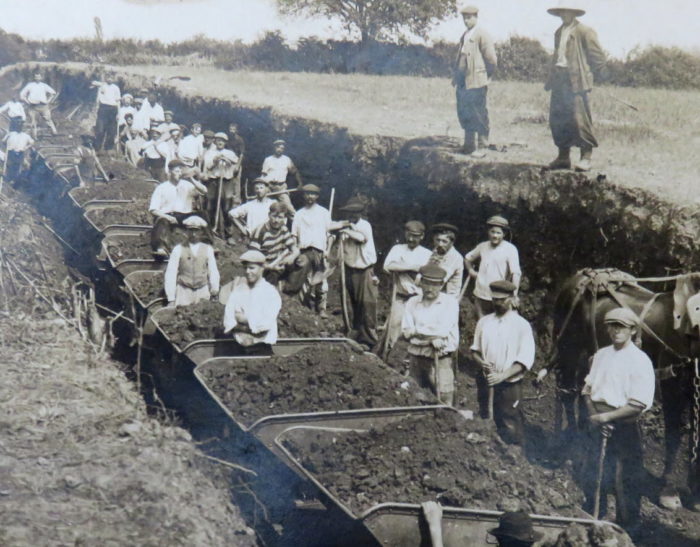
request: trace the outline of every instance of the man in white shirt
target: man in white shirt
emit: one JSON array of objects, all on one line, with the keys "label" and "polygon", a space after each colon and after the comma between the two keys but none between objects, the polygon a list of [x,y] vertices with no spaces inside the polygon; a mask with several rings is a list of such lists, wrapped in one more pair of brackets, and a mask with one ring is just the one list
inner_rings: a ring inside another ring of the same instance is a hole
[{"label": "man in white shirt", "polygon": [[37,122],[36,117],[38,113],[45,121],[54,136],[57,134],[56,127],[52,119],[50,107],[49,106],[56,96],[56,91],[47,84],[42,81],[42,76],[40,72],[34,73],[34,81],[26,84],[20,92],[20,97],[28,106],[30,121],[32,125],[33,137],[37,139]]},{"label": "man in white shirt", "polygon": [[0,114],[6,113],[10,120],[10,124],[9,131],[14,131],[18,132],[21,131],[26,120],[26,114],[19,95],[17,95],[0,107]]},{"label": "man in white shirt", "polygon": [[344,254],[343,258],[346,275],[346,284],[352,309],[352,331],[349,337],[370,348],[374,347],[378,340],[376,332],[378,292],[377,288],[378,280],[374,274],[373,268],[377,259],[371,224],[362,217],[365,207],[364,203],[357,198],[352,198],[339,210],[347,214],[348,221],[338,233],[343,240],[344,246]]},{"label": "man in white shirt", "polygon": [[18,182],[21,176],[22,168],[25,162],[26,152],[32,148],[34,141],[31,136],[24,132],[20,131],[11,131],[5,138],[7,154],[5,160],[6,164],[5,171],[5,179],[15,184]]},{"label": "man in white shirt", "polygon": [[217,296],[219,291],[220,277],[212,245],[203,242],[204,230],[207,226],[207,222],[199,216],[191,216],[183,221],[183,225],[187,232],[183,242],[175,245],[170,255],[164,278],[164,287],[169,306],[185,306],[197,303],[201,300],[208,300]]},{"label": "man in white shirt", "polygon": [[263,278],[265,257],[260,251],[250,250],[241,255],[240,260],[245,268],[245,277],[239,277],[234,281],[233,288],[227,300],[224,315],[224,333],[233,332],[234,339],[239,344],[241,353],[249,355],[269,355],[273,352],[271,346],[276,343],[278,334],[277,323],[277,318],[281,308],[281,299],[276,289]]},{"label": "man in white shirt", "polygon": [[127,114],[131,114],[132,118],[135,117],[138,111],[134,105],[134,99],[132,94],[128,93],[124,93],[121,97],[121,103],[118,110],[117,120],[118,126],[118,131],[120,127],[126,124],[125,118]]},{"label": "man in white shirt", "polygon": [[420,280],[421,294],[414,296],[407,301],[402,319],[402,336],[408,340],[408,351],[411,363],[411,373],[422,387],[430,386],[436,393],[439,400],[445,404],[452,405],[454,401],[454,373],[452,363],[452,354],[457,350],[459,342],[459,307],[456,299],[440,291],[446,274],[445,270],[433,264],[427,264],[420,269]]},{"label": "man in white shirt", "polygon": [[273,142],[274,150],[273,155],[266,157],[263,163],[261,171],[263,177],[271,183],[271,191],[278,194],[277,199],[287,207],[288,215],[290,218],[294,218],[295,211],[288,193],[284,192],[287,190],[287,178],[289,174],[294,175],[299,189],[303,184],[302,180],[298,170],[290,158],[284,154],[286,144],[284,140],[279,139]]},{"label": "man in white shirt", "polygon": [[107,73],[103,81],[93,81],[90,86],[98,88],[97,93],[98,110],[95,128],[95,147],[96,151],[113,149],[116,140],[119,108],[121,97],[121,92],[111,73]]},{"label": "man in white shirt", "polygon": [[165,118],[163,108],[157,101],[158,98],[155,90],[150,90],[147,95],[135,117],[134,122],[136,129],[146,132],[151,128],[154,122],[163,122]]},{"label": "man in white shirt", "polygon": [[139,153],[144,159],[144,168],[149,171],[151,178],[157,181],[163,181],[167,177],[165,167],[165,158],[158,149],[160,136],[160,132],[157,128],[153,128],[148,131],[149,139],[140,146]]},{"label": "man in white shirt", "polygon": [[516,289],[515,285],[507,281],[496,281],[490,285],[494,313],[484,316],[478,321],[471,350],[473,359],[481,367],[485,377],[478,375],[477,387],[480,405],[484,414],[484,400],[490,398],[484,384],[488,384],[488,390],[493,390],[493,415],[499,433],[504,441],[512,444],[525,445],[524,421],[520,404],[522,400],[522,379],[526,371],[532,368],[535,356],[535,342],[530,324],[513,309],[512,301]]},{"label": "man in white shirt", "polygon": [[163,122],[158,125],[162,135],[161,140],[168,140],[170,133],[173,129],[180,129],[180,125],[173,121],[174,117],[174,112],[171,110],[164,110],[164,118]]},{"label": "man in white shirt", "polygon": [[387,355],[400,336],[402,319],[406,301],[410,298],[420,294],[420,288],[418,284],[418,273],[421,267],[427,264],[432,252],[421,244],[425,233],[425,225],[419,221],[411,220],[404,225],[404,233],[405,243],[393,246],[385,259],[383,268],[385,272],[392,274],[392,282],[395,288],[395,295],[392,302],[386,329],[384,342],[385,346],[383,354]]},{"label": "man in white shirt", "polygon": [[228,211],[228,214],[235,225],[240,231],[244,238],[250,239],[255,230],[268,220],[270,207],[274,200],[267,197],[269,190],[269,183],[265,179],[259,178],[254,181],[254,187],[255,199],[251,200]]},{"label": "man in white shirt", "polygon": [[195,168],[204,154],[203,143],[202,126],[198,123],[193,123],[190,129],[190,133],[181,139],[178,145],[177,156],[188,168]]},{"label": "man in white shirt", "polygon": [[[639,327],[638,316],[628,308],[616,308],[607,312],[604,319],[612,344],[597,351],[593,357],[590,372],[586,378],[582,394],[588,411],[590,423],[596,428],[601,428],[606,436],[610,436],[606,461],[613,471],[616,503],[615,522],[626,528],[639,523],[641,508],[641,486],[645,481],[641,435],[638,420],[642,413],[650,409],[654,401],[655,377],[652,363],[648,356],[634,344],[633,339]],[[595,449],[590,451],[589,467],[591,480],[587,489],[587,506],[592,509],[595,499],[595,482],[602,435],[595,435]],[[605,515],[607,504],[607,484],[601,491],[601,515]]]},{"label": "man in white shirt", "polygon": [[433,233],[433,251],[429,262],[442,268],[446,273],[446,277],[442,291],[457,298],[460,293],[464,267],[463,259],[459,252],[454,248],[454,244],[458,230],[454,225],[444,223],[440,223],[433,226],[431,230]]},{"label": "man in white shirt", "polygon": [[[491,300],[490,284],[495,281],[504,280],[511,281],[516,287],[516,294],[520,284],[521,274],[518,250],[513,244],[505,240],[505,231],[509,229],[509,223],[504,217],[497,215],[489,218],[487,222],[488,230],[488,240],[479,244],[465,256],[464,262],[470,277],[476,280],[474,291],[475,305],[479,318],[493,312],[493,308]],[[477,261],[479,262],[478,270],[473,266]]]},{"label": "man in white shirt", "polygon": [[156,256],[166,257],[172,246],[172,225],[181,224],[187,218],[193,215],[194,199],[197,194],[206,195],[206,187],[195,179],[189,180],[181,179],[184,164],[178,160],[171,160],[169,167],[169,179],[156,187],[150,201],[149,210],[153,215],[155,220],[151,235],[151,246]]},{"label": "man in white shirt", "polygon": [[[202,177],[208,189],[208,195],[207,200],[209,213],[215,224],[216,220],[216,212],[218,204],[226,235],[231,238],[233,225],[226,212],[232,209],[235,195],[234,182],[239,166],[238,157],[233,151],[225,148],[228,138],[227,134],[223,132],[217,132],[214,136],[214,146],[208,150],[203,151],[203,173]],[[220,194],[220,203],[218,200]]]}]

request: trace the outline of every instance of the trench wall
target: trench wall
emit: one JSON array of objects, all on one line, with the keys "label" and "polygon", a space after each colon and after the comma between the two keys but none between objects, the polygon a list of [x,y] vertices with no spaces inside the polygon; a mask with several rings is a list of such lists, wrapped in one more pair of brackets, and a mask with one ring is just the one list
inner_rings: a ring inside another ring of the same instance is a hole
[{"label": "trench wall", "polygon": [[[369,199],[368,216],[373,225],[379,254],[383,255],[401,235],[403,221],[416,217],[429,224],[439,221],[451,222],[461,228],[457,248],[464,253],[485,237],[484,222],[491,214],[503,213],[513,224],[513,241],[520,250],[524,273],[524,292],[537,296],[529,317],[546,312],[561,281],[581,267],[616,267],[640,276],[661,275],[671,272],[697,270],[700,264],[694,245],[700,226],[700,215],[697,208],[675,206],[648,192],[618,185],[602,177],[594,178],[569,172],[549,172],[536,165],[473,161],[455,153],[441,140],[428,138],[410,141],[382,136],[357,136],[336,125],[285,115],[270,107],[256,107],[229,100],[189,95],[170,86],[160,86],[162,105],[175,111],[177,123],[190,124],[197,121],[213,131],[225,130],[231,121],[237,122],[248,147],[244,177],[255,177],[275,138],[285,138],[288,152],[301,171],[304,181],[316,183],[323,189],[322,202],[328,202],[331,187],[336,189],[336,205],[358,193]],[[95,102],[89,81],[96,75],[93,67],[42,66],[50,84],[61,91],[61,110],[71,110],[82,101]],[[36,65],[20,65],[4,73],[3,81],[13,84],[27,79]],[[139,76],[120,74],[122,90],[136,91],[152,83]],[[84,114],[86,132],[90,127],[90,117]]]}]

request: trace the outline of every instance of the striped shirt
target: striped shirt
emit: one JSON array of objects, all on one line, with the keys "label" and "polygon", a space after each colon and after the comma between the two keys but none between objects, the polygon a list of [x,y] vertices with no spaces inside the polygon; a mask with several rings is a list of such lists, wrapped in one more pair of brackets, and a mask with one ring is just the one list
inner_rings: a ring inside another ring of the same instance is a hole
[{"label": "striped shirt", "polygon": [[252,236],[251,241],[258,243],[262,252],[266,257],[266,262],[269,264],[275,261],[281,255],[285,252],[294,248],[296,242],[294,237],[285,224],[276,232],[271,228],[268,221],[258,227],[254,232]]}]

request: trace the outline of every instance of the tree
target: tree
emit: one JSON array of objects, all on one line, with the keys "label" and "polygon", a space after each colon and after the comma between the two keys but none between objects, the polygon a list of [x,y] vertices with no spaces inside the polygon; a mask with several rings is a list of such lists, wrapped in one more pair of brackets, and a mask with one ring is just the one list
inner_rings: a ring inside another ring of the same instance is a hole
[{"label": "tree", "polygon": [[344,24],[348,31],[359,31],[363,45],[379,40],[396,40],[402,38],[408,32],[424,37],[431,26],[446,17],[456,12],[456,0],[277,0],[281,13],[296,16],[315,16],[319,15],[330,18],[339,18]]}]

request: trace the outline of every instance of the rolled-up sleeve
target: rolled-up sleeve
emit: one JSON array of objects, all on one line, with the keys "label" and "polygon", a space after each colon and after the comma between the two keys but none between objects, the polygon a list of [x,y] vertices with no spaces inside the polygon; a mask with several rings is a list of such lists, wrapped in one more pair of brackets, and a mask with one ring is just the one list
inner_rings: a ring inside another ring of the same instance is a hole
[{"label": "rolled-up sleeve", "polygon": [[628,403],[634,406],[643,406],[645,411],[650,409],[653,403],[655,388],[655,376],[653,366],[648,357],[644,355],[640,362],[636,363],[634,373],[630,376],[628,390]]},{"label": "rolled-up sleeve", "polygon": [[157,187],[152,194],[149,206],[149,211],[152,212],[156,211],[160,211],[162,207],[161,189]]},{"label": "rolled-up sleeve", "polygon": [[534,363],[535,353],[535,342],[531,326],[524,319],[518,332],[518,349],[513,362],[522,364],[528,370],[532,369]]},{"label": "rolled-up sleeve", "polygon": [[471,351],[475,351],[479,352],[483,354],[482,341],[482,329],[483,321],[481,318],[477,323],[474,336],[473,342],[470,348]]},{"label": "rolled-up sleeve", "polygon": [[519,253],[516,247],[512,245],[508,258],[508,266],[509,270],[512,275],[521,275],[521,268],[519,258]]},{"label": "rolled-up sleeve", "polygon": [[416,304],[416,300],[410,299],[406,304],[403,315],[401,325],[401,333],[404,338],[409,339],[416,333],[416,329],[413,314]]}]

